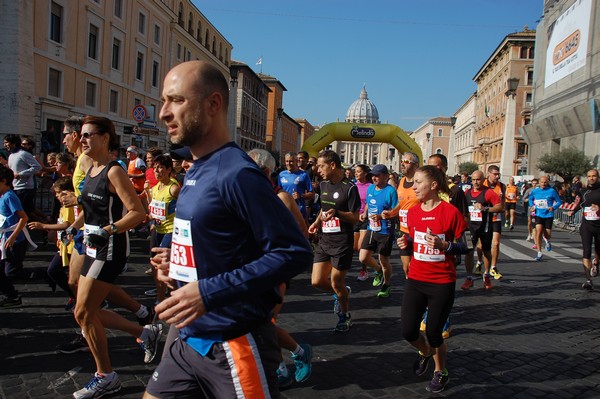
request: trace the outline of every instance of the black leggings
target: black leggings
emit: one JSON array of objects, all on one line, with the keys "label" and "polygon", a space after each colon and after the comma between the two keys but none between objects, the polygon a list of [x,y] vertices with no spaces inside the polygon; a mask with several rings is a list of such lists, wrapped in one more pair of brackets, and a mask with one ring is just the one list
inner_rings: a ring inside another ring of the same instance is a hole
[{"label": "black leggings", "polygon": [[580,233],[582,241],[583,249],[583,259],[591,259],[592,253],[592,242],[594,239],[594,248],[596,254],[600,254],[600,228],[594,226],[590,223],[583,221],[580,227]]},{"label": "black leggings", "polygon": [[430,346],[434,348],[440,347],[443,343],[442,332],[444,324],[449,316],[454,301],[455,283],[438,284],[430,283],[407,279],[403,299],[401,310],[401,321],[402,333],[405,340],[409,342],[415,342],[419,337],[420,332],[419,328],[424,312],[428,308],[426,328],[426,335]]},{"label": "black leggings", "polygon": [[50,278],[61,288],[67,293],[69,297],[75,299],[75,296],[70,287],[68,283],[68,267],[64,267],[62,263],[62,258],[60,254],[55,254],[49,265],[47,269],[47,273]]}]

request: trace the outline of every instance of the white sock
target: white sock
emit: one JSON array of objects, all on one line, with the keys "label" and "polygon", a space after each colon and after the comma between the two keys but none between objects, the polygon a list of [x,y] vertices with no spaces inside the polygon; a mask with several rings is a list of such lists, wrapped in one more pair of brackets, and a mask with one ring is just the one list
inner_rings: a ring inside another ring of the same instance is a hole
[{"label": "white sock", "polygon": [[141,318],[147,317],[149,313],[148,308],[144,305],[140,305],[139,311],[135,312],[136,317]]},{"label": "white sock", "polygon": [[542,252],[540,251],[539,250],[537,254],[539,255],[537,256],[542,256]]},{"label": "white sock", "polygon": [[301,346],[297,344],[296,350],[292,351],[292,354],[297,355],[303,356],[302,355],[304,354],[304,350]]}]

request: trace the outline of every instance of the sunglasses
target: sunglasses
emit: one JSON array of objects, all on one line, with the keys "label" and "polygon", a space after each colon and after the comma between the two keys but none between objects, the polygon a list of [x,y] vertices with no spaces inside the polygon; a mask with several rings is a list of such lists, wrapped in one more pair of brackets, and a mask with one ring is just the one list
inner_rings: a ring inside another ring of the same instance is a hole
[{"label": "sunglasses", "polygon": [[415,163],[415,162],[408,160],[401,160],[401,163],[404,164],[410,164]]},{"label": "sunglasses", "polygon": [[97,132],[88,133],[90,132],[83,132],[85,133],[81,133],[81,138],[86,139],[86,140],[95,135],[101,134]]}]

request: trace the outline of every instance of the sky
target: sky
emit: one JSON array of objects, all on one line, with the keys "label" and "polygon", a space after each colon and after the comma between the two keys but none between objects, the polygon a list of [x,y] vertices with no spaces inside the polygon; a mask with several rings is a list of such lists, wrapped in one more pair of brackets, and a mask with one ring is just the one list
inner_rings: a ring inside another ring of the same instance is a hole
[{"label": "sky", "polygon": [[[543,0],[362,0],[192,0],[196,6],[233,46],[232,59],[248,64],[255,71],[276,77],[287,88],[283,100],[284,112],[293,118],[304,118],[314,125],[343,121],[349,106],[358,98],[364,84],[370,100],[377,106],[381,123],[395,124],[406,131],[414,130],[432,117],[452,115],[477,90],[473,78],[507,34],[520,31],[526,26],[534,30],[543,14]],[[263,65],[256,65],[260,58]]]}]

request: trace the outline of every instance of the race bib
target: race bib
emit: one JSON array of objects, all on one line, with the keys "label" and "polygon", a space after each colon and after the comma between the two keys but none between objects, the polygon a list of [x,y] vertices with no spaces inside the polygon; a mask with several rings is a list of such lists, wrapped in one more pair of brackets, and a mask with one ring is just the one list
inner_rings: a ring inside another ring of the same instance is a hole
[{"label": "race bib", "polygon": [[372,231],[376,232],[381,231],[382,227],[381,220],[373,219],[370,217],[374,215],[369,215],[369,226]]},{"label": "race bib", "polygon": [[81,211],[79,206],[74,206],[73,208],[74,212],[74,216],[76,220],[80,214],[80,210]]},{"label": "race bib", "polygon": [[473,222],[480,222],[483,220],[482,217],[482,213],[481,209],[476,209],[473,205],[469,206],[470,220]]},{"label": "race bib", "polygon": [[169,277],[179,281],[190,282],[198,280],[193,248],[191,225],[190,221],[175,218],[172,240],[170,260]]},{"label": "race bib", "polygon": [[537,200],[534,200],[535,207],[538,209],[547,209],[548,207],[548,203],[547,199],[541,199]]},{"label": "race bib", "polygon": [[153,219],[156,219],[162,221],[166,220],[166,202],[153,199],[149,206],[150,214]]},{"label": "race bib", "polygon": [[511,200],[515,200],[517,196],[516,197],[516,193],[512,193],[512,192],[507,194],[507,199]]},{"label": "race bib", "polygon": [[[432,248],[428,246],[425,237],[427,233],[423,232],[415,231],[414,242],[414,259],[426,262],[445,262],[445,253],[438,249]],[[444,241],[445,239],[445,234],[438,234],[439,238]]]},{"label": "race bib", "polygon": [[407,218],[408,210],[406,209],[404,209],[399,211],[400,225],[402,227],[406,229],[408,228],[407,222]]},{"label": "race bib", "polygon": [[587,220],[591,221],[600,220],[600,218],[595,210],[594,212],[591,207],[584,207],[583,212],[584,218]]},{"label": "race bib", "polygon": [[[84,238],[85,238],[91,233],[99,230],[101,226],[97,226],[88,224],[84,224]],[[86,255],[90,256],[90,257],[95,259],[97,255],[97,250],[95,247],[91,247],[86,245]],[[84,240],[85,243],[88,240]]]},{"label": "race bib", "polygon": [[323,233],[336,233],[341,232],[341,226],[340,221],[338,217],[334,217],[327,221],[327,222],[323,221],[322,224],[322,229]]}]

